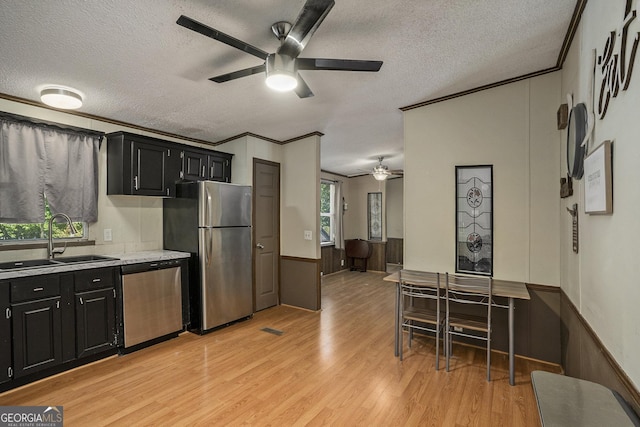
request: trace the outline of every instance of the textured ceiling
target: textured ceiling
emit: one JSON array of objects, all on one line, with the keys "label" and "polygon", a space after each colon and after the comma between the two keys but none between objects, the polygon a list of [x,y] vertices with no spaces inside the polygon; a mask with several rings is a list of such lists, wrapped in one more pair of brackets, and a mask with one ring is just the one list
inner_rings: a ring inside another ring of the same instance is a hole
[{"label": "textured ceiling", "polygon": [[577,1],[573,0],[338,0],[301,55],[307,57],[380,60],[385,61],[379,73],[323,71],[300,71],[316,96],[301,100],[293,93],[276,93],[265,87],[263,74],[219,84],[207,80],[213,76],[261,64],[262,60],[174,24],[181,13],[271,53],[280,45],[269,27],[278,20],[294,21],[305,0],[134,0],[68,0],[8,1],[0,2],[0,93],[37,102],[42,84],[58,84],[78,88],[86,98],[80,112],[192,138],[215,142],[247,132],[278,140],[286,140],[317,131],[322,132],[321,169],[347,175],[358,175],[374,166],[380,154],[391,169],[403,168],[403,132],[401,107],[554,67]]}]

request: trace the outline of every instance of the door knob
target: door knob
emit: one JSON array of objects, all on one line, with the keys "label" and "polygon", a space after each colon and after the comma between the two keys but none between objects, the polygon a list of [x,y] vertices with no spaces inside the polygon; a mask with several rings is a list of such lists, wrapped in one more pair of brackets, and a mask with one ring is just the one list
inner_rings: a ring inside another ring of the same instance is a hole
[{"label": "door knob", "polygon": [[258,243],[257,242],[256,247],[260,249],[264,249],[264,245],[260,244],[262,243]]}]

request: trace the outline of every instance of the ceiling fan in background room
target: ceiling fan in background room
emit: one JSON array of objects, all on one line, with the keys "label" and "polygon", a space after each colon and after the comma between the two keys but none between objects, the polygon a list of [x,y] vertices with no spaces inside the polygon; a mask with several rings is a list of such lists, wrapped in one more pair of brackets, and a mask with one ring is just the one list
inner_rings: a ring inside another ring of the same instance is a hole
[{"label": "ceiling fan in background room", "polygon": [[307,0],[293,25],[285,21],[281,21],[272,25],[272,30],[281,43],[279,47],[275,53],[269,53],[183,15],[177,20],[177,24],[255,56],[263,60],[263,64],[213,77],[209,79],[217,83],[221,83],[264,72],[266,76],[266,85],[275,90],[284,91],[294,90],[300,98],[312,97],[313,93],[297,70],[365,71],[377,73],[382,65],[382,61],[338,59],[304,58],[298,58],[312,36],[334,5],[334,0]]},{"label": "ceiling fan in background room", "polygon": [[379,164],[375,166],[370,173],[375,179],[379,181],[385,181],[388,177],[393,176],[403,176],[403,170],[389,170],[387,166],[382,164],[384,156],[379,156],[378,159]]}]

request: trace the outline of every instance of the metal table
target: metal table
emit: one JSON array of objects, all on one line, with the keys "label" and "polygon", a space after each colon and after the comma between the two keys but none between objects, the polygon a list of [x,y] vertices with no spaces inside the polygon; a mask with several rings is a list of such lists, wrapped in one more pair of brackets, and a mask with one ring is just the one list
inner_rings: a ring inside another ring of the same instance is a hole
[{"label": "metal table", "polygon": [[[530,296],[525,283],[505,280],[493,279],[493,296],[506,297],[508,300],[508,331],[509,349],[508,353],[509,361],[509,382],[511,386],[515,385],[514,342],[514,299],[530,300]],[[395,333],[395,355],[399,356],[399,310],[400,292],[399,279],[400,273],[397,272],[385,277],[384,280],[396,283]],[[425,284],[434,283],[431,279],[434,273],[411,270],[402,270],[402,276],[405,282],[412,284]],[[442,279],[439,287],[443,288],[445,285]],[[499,308],[504,306],[496,305]]]}]

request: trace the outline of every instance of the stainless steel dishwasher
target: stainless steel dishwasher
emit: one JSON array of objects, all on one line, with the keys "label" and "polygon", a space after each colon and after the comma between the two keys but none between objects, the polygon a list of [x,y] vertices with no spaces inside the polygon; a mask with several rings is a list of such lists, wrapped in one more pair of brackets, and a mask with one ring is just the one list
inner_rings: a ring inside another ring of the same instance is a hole
[{"label": "stainless steel dishwasher", "polygon": [[175,336],[183,329],[182,314],[181,269],[181,260],[171,260],[167,261],[154,262],[122,266],[122,302],[124,347],[128,348],[153,340]]}]

